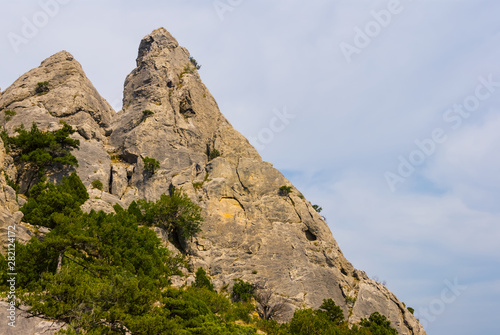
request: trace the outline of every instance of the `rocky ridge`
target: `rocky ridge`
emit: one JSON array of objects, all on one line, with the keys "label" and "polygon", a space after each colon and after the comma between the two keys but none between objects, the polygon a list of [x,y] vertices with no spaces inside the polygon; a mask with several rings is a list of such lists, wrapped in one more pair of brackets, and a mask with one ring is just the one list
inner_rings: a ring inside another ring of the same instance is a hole
[{"label": "rocky ridge", "polygon": [[[306,306],[318,308],[324,298],[332,298],[343,310],[350,323],[355,323],[376,311],[387,316],[399,334],[425,334],[423,328],[398,298],[383,285],[371,279],[362,271],[356,269],[346,260],[325,221],[293,185],[269,163],[263,162],[258,153],[240,133],[236,131],[220,112],[214,98],[202,82],[188,52],[162,27],[141,40],[136,68],[126,77],[122,110],[116,113],[99,94],[85,75],[80,65],[69,53],[62,51],[46,59],[40,66],[26,73],[0,95],[0,117],[6,109],[17,112],[4,126],[11,135],[20,124],[35,122],[41,129],[57,129],[63,120],[78,130],[73,136],[81,141],[80,150],[73,152],[79,162],[78,173],[89,191],[90,198],[83,206],[84,210],[104,210],[110,212],[114,203],[126,206],[136,199],[156,200],[173,186],[180,188],[203,209],[204,222],[202,230],[192,240],[176,247],[188,255],[193,270],[202,265],[207,271],[217,288],[232,284],[237,277],[250,282],[266,281],[276,294],[286,300],[288,309],[285,318],[291,318],[294,309]],[[4,174],[0,174],[0,232],[5,239],[7,226],[12,222],[21,223],[22,215],[18,210],[23,201],[7,184]],[[16,176],[16,168],[0,143],[0,168],[13,180]],[[142,160],[147,156],[160,161],[160,169],[153,174],[147,173]],[[39,82],[48,82],[48,92],[36,93]],[[102,191],[93,189],[90,183],[99,179],[104,186]],[[292,190],[287,195],[279,192],[280,186],[288,186]],[[29,225],[24,225],[25,240],[32,234]],[[193,278],[176,278],[176,284],[180,285]]]}]

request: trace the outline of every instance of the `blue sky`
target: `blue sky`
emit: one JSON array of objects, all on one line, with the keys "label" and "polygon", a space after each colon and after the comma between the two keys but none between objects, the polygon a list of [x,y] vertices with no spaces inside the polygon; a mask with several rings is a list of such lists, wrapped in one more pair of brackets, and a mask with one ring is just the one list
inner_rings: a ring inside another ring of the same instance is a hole
[{"label": "blue sky", "polygon": [[[201,64],[201,77],[234,127],[258,146],[261,156],[283,172],[310,201],[320,205],[331,229],[346,257],[357,267],[382,281],[408,305],[416,309],[429,335],[450,334],[496,333],[500,299],[500,130],[500,2],[475,0],[303,1],[292,0],[136,1],[59,0],[27,1],[3,0],[0,15],[0,87],[4,89],[20,76],[49,56],[63,49],[72,53],[100,92],[116,109],[120,110],[124,77],[134,68],[140,39],[158,27],[165,27]],[[293,115],[285,126],[270,131],[276,112]],[[25,29],[26,23],[39,25],[33,32]],[[452,291],[446,283],[457,283]]]}]

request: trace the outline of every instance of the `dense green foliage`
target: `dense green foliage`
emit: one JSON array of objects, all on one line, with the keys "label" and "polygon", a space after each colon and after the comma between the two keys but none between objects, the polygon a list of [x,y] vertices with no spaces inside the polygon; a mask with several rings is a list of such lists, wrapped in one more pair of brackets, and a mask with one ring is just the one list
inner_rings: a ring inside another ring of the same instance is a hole
[{"label": "dense green foliage", "polygon": [[236,279],[234,284],[233,287],[232,299],[236,302],[240,301],[247,302],[251,300],[254,294],[255,290],[255,286],[250,283],[244,281],[240,279]]},{"label": "dense green foliage", "polygon": [[375,312],[370,315],[369,319],[361,319],[360,325],[363,327],[361,329],[365,328],[371,331],[375,335],[397,335],[397,331],[390,327],[390,323],[385,316],[378,313],[379,312]]},{"label": "dense green foliage", "polygon": [[48,169],[61,169],[68,166],[78,166],[78,160],[69,152],[73,149],[78,149],[80,144],[79,140],[71,139],[69,136],[75,132],[71,126],[65,123],[61,129],[54,131],[41,131],[34,122],[29,131],[22,125],[16,129],[17,136],[10,137],[4,132],[1,137],[8,151],[14,158],[17,164],[21,163],[20,170],[31,174],[31,182],[37,175],[40,179]]},{"label": "dense green foliage", "polygon": [[[89,197],[78,175],[74,173],[56,185],[43,181],[31,188],[28,201],[22,209],[25,215],[24,220],[32,224],[52,228],[42,238],[34,237],[25,245],[16,243],[17,302],[30,306],[30,314],[57,320],[67,324],[66,334],[205,334],[209,335],[230,334],[257,334],[257,328],[271,334],[310,335],[314,334],[367,335],[392,335],[397,334],[385,317],[375,313],[350,330],[345,321],[342,309],[330,299],[325,300],[318,310],[306,309],[296,310],[290,323],[280,324],[273,320],[263,320],[256,317],[262,289],[241,280],[235,281],[231,295],[216,292],[205,270],[200,268],[196,271],[195,280],[191,287],[173,288],[170,279],[173,275],[182,275],[181,268],[187,265],[182,255],[175,256],[165,247],[150,226],[158,226],[186,237],[199,231],[201,222],[200,209],[178,190],[173,190],[170,196],[164,195],[156,202],[141,201],[132,203],[127,210],[115,205],[115,213],[94,212],[83,213],[79,206]],[[0,254],[0,289],[7,290],[7,260]]]},{"label": "dense green foliage", "polygon": [[69,178],[64,177],[59,185],[55,185],[51,183],[41,182],[32,187],[29,193],[30,196],[27,203],[21,209],[24,215],[24,220],[34,225],[54,228],[62,215],[66,217],[73,217],[81,215],[80,205],[84,203],[88,198],[87,190],[74,171]]},{"label": "dense green foliage", "polygon": [[59,185],[55,185],[52,183],[41,182],[32,187],[29,193],[30,196],[27,203],[21,209],[24,215],[24,220],[34,225],[54,228],[62,215],[66,217],[72,217],[81,216],[80,206],[89,198],[85,187],[74,171],[69,178],[64,177]]},{"label": "dense green foliage", "polygon": [[325,299],[320,307],[320,308],[318,312],[324,314],[329,320],[335,324],[340,325],[344,323],[344,317],[342,309],[338,306],[335,303],[332,299]]},{"label": "dense green foliage", "polygon": [[91,186],[94,188],[102,191],[104,186],[103,187],[103,183],[98,179],[97,179],[93,181],[92,180]]},{"label": "dense green foliage", "polygon": [[204,288],[210,291],[214,291],[214,288],[204,269],[200,267],[196,272],[195,275],[195,280],[192,285],[194,287],[200,288]]},{"label": "dense green foliage", "polygon": [[5,146],[6,151],[9,155],[10,151],[8,145],[9,140],[9,136],[7,132],[8,131],[2,130],[0,133],[0,137]]},{"label": "dense green foliage", "polygon": [[[390,327],[390,323],[385,317],[376,312],[372,314],[368,320],[362,319],[359,327],[356,325],[351,328],[348,327],[347,323],[343,321],[343,314],[339,307],[335,305],[331,299],[324,300],[323,304],[319,310],[306,309],[296,310],[292,319],[289,324],[288,332],[271,332],[268,334],[282,334],[305,335],[394,335],[398,333],[395,329]],[[332,321],[331,316],[335,316]],[[333,314],[329,313],[333,310]]]},{"label": "dense green foliage", "polygon": [[159,200],[155,202],[143,200],[132,202],[128,209],[131,214],[135,215],[138,221],[143,224],[150,226],[157,226],[165,230],[169,236],[181,237],[186,239],[192,236],[200,230],[202,219],[201,212],[201,208],[192,202],[187,195],[183,194],[180,189],[173,189],[171,195],[162,195]]},{"label": "dense green foliage", "polygon": [[[80,331],[85,330],[92,334],[119,334],[128,329],[134,333],[154,334],[158,332],[164,333],[181,334],[183,329],[193,323],[188,317],[185,325],[173,312],[157,305],[180,304],[187,316],[202,303],[193,298],[189,304],[167,295],[164,291],[169,287],[171,274],[181,274],[180,269],[184,262],[181,256],[175,258],[161,243],[155,232],[140,222],[133,208],[125,209],[115,205],[116,214],[97,212],[83,213],[79,207],[88,197],[86,190],[78,176],[74,173],[70,177],[64,178],[58,185],[42,182],[34,186],[29,194],[30,198],[23,208],[26,222],[53,228],[40,240],[34,237],[26,245],[16,244],[16,269],[19,273],[17,284],[22,302],[31,306],[31,313],[57,319],[71,325],[70,330]],[[178,192],[173,194],[178,202],[168,202],[164,195],[163,202],[145,204],[152,205],[143,211],[146,218],[154,218],[156,213],[147,213],[150,209],[157,210],[160,203],[167,203],[170,212],[180,214],[185,223],[189,218],[181,214],[185,211],[174,206],[183,206],[188,200]],[[198,326],[204,328],[225,329],[225,322],[214,315],[209,308],[197,314],[203,315]],[[7,281],[5,259],[2,255],[0,259],[2,285]],[[203,293],[206,288],[202,286],[200,295],[204,297],[209,293]],[[217,299],[208,297],[206,304]],[[218,320],[219,325],[215,327],[214,320]],[[172,295],[175,290],[171,289],[168,294]],[[241,334],[253,333],[244,330]],[[142,210],[136,206],[135,211]]]},{"label": "dense green foliage", "polygon": [[68,137],[75,132],[70,125],[64,124],[61,129],[54,131],[40,131],[35,122],[29,131],[22,125],[16,130],[17,136],[9,138],[8,144],[20,157],[21,162],[27,162],[32,164],[39,169],[44,169],[49,166],[56,165],[62,166],[65,165],[78,166],[77,160],[70,152],[71,148],[79,148],[79,141]]},{"label": "dense green foliage", "polygon": [[148,157],[144,157],[142,160],[144,164],[144,168],[148,173],[153,174],[160,168],[160,163],[156,159]]}]

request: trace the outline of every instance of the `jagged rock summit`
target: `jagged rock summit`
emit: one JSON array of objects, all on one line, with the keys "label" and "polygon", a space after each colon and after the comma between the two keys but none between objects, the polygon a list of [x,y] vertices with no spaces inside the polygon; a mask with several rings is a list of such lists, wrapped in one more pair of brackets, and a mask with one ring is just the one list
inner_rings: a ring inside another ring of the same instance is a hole
[{"label": "jagged rock summit", "polygon": [[[114,202],[126,206],[136,199],[156,200],[173,186],[181,189],[203,209],[204,222],[201,231],[191,241],[175,246],[187,255],[193,269],[204,266],[217,288],[232,284],[237,277],[249,282],[265,281],[279,295],[286,299],[288,308],[285,318],[290,318],[295,308],[307,306],[318,308],[323,299],[331,298],[340,306],[352,324],[376,311],[387,316],[399,334],[426,334],[421,325],[398,298],[383,285],[368,278],[364,272],[356,269],[344,257],[325,221],[293,185],[269,163],[263,162],[258,153],[240,133],[236,131],[220,112],[214,99],[201,80],[194,63],[190,61],[189,54],[163,27],[142,38],[136,68],[126,77],[122,110],[116,114],[90,83],[80,66],[69,53],[63,51],[42,62],[41,66],[28,72],[0,95],[0,110],[13,110],[17,114],[4,125],[11,135],[21,123],[35,122],[42,128],[59,127],[58,121],[63,120],[79,131],[73,135],[81,141],[80,151],[73,151],[80,164],[77,171],[92,197],[83,206],[86,211],[91,209],[111,211]],[[10,188],[0,175],[0,217],[20,222],[21,218]],[[151,175],[145,171],[143,160],[146,156],[160,161],[160,169]],[[4,151],[0,151],[0,168],[13,176],[16,172]],[[37,93],[37,84],[48,81],[49,91],[43,94]],[[104,184],[103,191],[92,189],[89,184],[98,179]],[[290,187],[291,192],[279,192],[282,186]],[[182,284],[185,279],[177,278],[177,284]]]}]

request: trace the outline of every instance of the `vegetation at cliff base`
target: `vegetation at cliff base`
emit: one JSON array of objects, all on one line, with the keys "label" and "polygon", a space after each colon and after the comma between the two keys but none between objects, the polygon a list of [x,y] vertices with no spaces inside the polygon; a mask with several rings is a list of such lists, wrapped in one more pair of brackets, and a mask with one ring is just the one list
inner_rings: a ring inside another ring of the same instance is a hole
[{"label": "vegetation at cliff base", "polygon": [[192,202],[187,195],[183,194],[180,189],[173,189],[170,195],[162,194],[159,199],[155,202],[142,199],[131,203],[128,210],[130,214],[134,215],[139,223],[149,226],[156,226],[164,229],[167,235],[179,238],[187,239],[200,231],[202,221],[201,208]]},{"label": "vegetation at cliff base", "polygon": [[[91,211],[85,214],[79,206],[88,199],[87,191],[77,174],[73,173],[55,185],[43,180],[30,190],[28,201],[22,208],[24,220],[38,227],[50,227],[49,233],[36,233],[26,245],[16,243],[17,303],[28,306],[31,315],[61,322],[67,326],[59,334],[198,334],[202,335],[231,334],[257,334],[258,329],[270,335],[275,334],[311,335],[315,334],[366,335],[390,335],[397,334],[385,317],[376,313],[349,329],[342,310],[332,299],[325,300],[318,310],[308,309],[297,309],[290,322],[281,324],[272,319],[284,310],[283,300],[264,285],[252,284],[239,279],[235,280],[231,292],[216,291],[210,277],[203,268],[198,268],[192,286],[172,287],[171,280],[174,275],[181,276],[188,263],[182,253],[175,255],[164,246],[152,227],[158,227],[166,231],[169,237],[188,238],[200,231],[202,222],[201,209],[179,190],[173,189],[169,195],[164,195],[156,202],[141,200],[133,203],[126,209],[115,204],[113,213]],[[0,254],[0,289],[7,291],[7,258]]]},{"label": "vegetation at cliff base", "polygon": [[81,182],[80,178],[73,172],[69,178],[64,177],[61,182],[57,185],[43,181],[33,186],[29,193],[29,198],[27,203],[20,209],[24,215],[23,220],[37,226],[42,226],[51,228],[55,228],[62,216],[70,218],[83,216],[80,207],[89,197],[85,187]]}]

